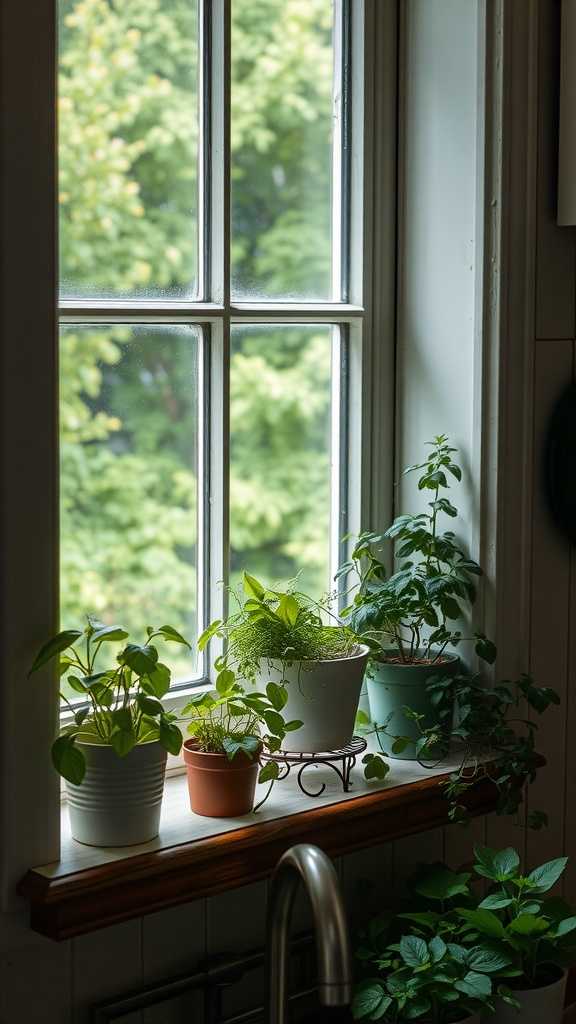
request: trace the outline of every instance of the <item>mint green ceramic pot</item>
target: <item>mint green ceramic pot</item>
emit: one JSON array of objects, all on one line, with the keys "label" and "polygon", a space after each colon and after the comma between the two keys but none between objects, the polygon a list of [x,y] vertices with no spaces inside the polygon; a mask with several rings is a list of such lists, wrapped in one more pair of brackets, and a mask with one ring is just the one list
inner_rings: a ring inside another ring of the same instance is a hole
[{"label": "mint green ceramic pot", "polygon": [[[441,661],[431,664],[407,664],[396,662],[381,662],[377,665],[373,663],[371,673],[367,681],[371,721],[382,726],[391,714],[387,730],[390,734],[410,737],[415,743],[421,734],[416,723],[406,718],[402,710],[406,706],[425,716],[424,726],[434,725],[435,717],[428,697],[426,684],[430,678],[442,676],[451,677],[457,673],[459,666],[459,659],[457,655],[446,654]],[[382,751],[391,757],[409,760],[416,760],[415,746],[411,744],[397,755],[391,753],[392,737],[379,733],[379,741]]]}]

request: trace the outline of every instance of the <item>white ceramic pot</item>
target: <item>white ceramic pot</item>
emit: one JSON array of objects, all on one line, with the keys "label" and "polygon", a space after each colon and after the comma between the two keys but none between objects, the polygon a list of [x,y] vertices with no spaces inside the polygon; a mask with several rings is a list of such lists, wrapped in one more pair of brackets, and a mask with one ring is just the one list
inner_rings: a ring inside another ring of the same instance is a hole
[{"label": "white ceramic pot", "polygon": [[567,975],[564,971],[561,976],[551,983],[543,987],[526,990],[514,990],[513,994],[520,1004],[520,1010],[499,1002],[495,1014],[486,1019],[495,1024],[561,1024],[564,1014]]},{"label": "white ceramic pot", "polygon": [[347,657],[315,662],[297,662],[284,666],[278,662],[267,662],[260,674],[259,685],[263,686],[270,681],[286,684],[288,699],[282,713],[286,721],[298,719],[304,723],[300,729],[287,733],[282,745],[284,751],[313,753],[342,749],[352,738],[369,648],[363,645],[357,648],[357,652]]},{"label": "white ceramic pot", "polygon": [[129,754],[121,759],[110,746],[86,743],[78,743],[87,760],[86,773],[81,786],[66,783],[72,836],[78,841],[91,846],[110,847],[134,845],[152,840],[158,834],[167,754],[157,741],[137,745]]}]

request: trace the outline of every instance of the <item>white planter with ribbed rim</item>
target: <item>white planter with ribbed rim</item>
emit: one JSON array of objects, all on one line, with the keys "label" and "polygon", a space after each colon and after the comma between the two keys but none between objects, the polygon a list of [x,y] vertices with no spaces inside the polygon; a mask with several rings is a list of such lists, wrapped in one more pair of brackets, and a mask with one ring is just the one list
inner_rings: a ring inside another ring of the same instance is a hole
[{"label": "white planter with ribbed rim", "polygon": [[369,650],[366,645],[359,645],[357,651],[346,657],[313,662],[300,661],[284,665],[276,661],[267,662],[262,666],[258,686],[263,687],[270,681],[286,685],[288,700],[282,712],[285,721],[299,720],[304,723],[300,729],[287,733],[281,747],[286,752],[316,753],[341,749],[353,738],[355,721]]},{"label": "white planter with ribbed rim", "polygon": [[520,1004],[520,1010],[502,1003],[498,1003],[495,1014],[485,1018],[494,1024],[561,1024],[564,1016],[564,1009],[566,990],[567,972],[562,972],[561,976],[547,985],[537,988],[522,990],[513,990],[513,994]]},{"label": "white planter with ribbed rim", "polygon": [[111,746],[77,742],[86,759],[86,774],[80,787],[66,782],[71,831],[74,839],[87,845],[102,847],[113,847],[135,845],[149,841],[158,835],[167,754],[157,741],[137,745],[126,757],[119,757]]}]

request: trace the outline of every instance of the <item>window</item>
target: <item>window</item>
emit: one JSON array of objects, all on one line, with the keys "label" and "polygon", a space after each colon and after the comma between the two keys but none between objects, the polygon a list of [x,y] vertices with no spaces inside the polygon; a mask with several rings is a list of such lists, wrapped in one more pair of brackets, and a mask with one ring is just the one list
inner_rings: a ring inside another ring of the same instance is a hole
[{"label": "window", "polygon": [[[317,598],[330,589],[347,528],[359,520],[360,428],[350,423],[362,417],[362,339],[365,311],[362,301],[362,3],[345,0],[60,0],[59,72],[61,623],[71,627],[89,611],[141,634],[147,623],[170,622],[192,639],[225,607],[227,584],[236,585],[244,568],[272,583],[301,573],[301,586]],[[176,686],[207,677],[209,665],[194,654],[176,664]]]}]

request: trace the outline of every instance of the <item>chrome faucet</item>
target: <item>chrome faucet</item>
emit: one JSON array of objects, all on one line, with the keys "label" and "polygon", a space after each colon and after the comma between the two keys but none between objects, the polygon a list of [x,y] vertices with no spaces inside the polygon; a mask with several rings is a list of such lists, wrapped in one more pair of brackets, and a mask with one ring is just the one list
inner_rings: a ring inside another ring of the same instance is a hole
[{"label": "chrome faucet", "polygon": [[268,1013],[267,1024],[287,1024],[288,983],[287,979],[289,930],[293,905],[299,882],[303,883],[308,893],[312,907],[316,936],[319,998],[322,1005],[333,1007],[350,1005],[352,992],[352,965],[349,939],[344,906],[336,872],[330,860],[322,850],[311,844],[301,844],[288,849],[281,858],[272,877],[269,897],[267,939],[268,973]]}]

